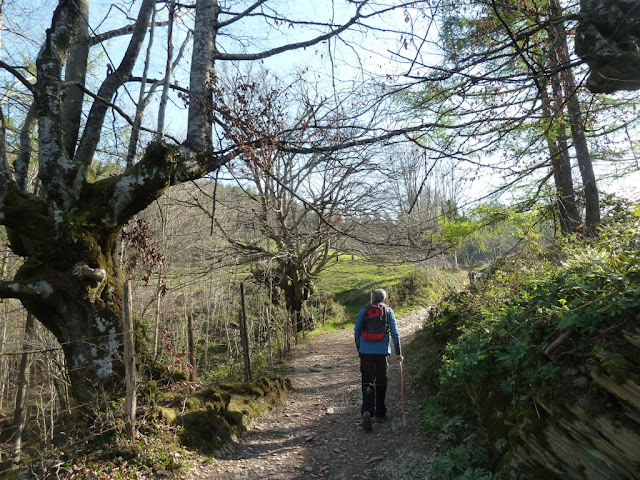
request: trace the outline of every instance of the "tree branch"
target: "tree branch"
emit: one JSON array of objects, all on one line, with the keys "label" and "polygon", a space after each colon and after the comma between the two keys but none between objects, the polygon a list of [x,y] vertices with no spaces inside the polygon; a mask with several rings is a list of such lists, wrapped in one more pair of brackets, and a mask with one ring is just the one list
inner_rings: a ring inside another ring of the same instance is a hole
[{"label": "tree branch", "polygon": [[46,281],[43,280],[31,283],[24,283],[8,281],[0,281],[0,298],[10,298],[23,299],[30,298],[37,299],[48,298],[53,292],[53,287]]},{"label": "tree branch", "polygon": [[306,41],[289,44],[278,47],[262,52],[251,54],[228,54],[216,52],[215,58],[221,60],[228,60],[243,61],[264,59],[287,51],[303,48],[311,46],[338,35],[352,26],[362,18],[361,11],[364,6],[370,1],[366,0],[358,5],[355,13],[350,20],[338,28],[327,33]]},{"label": "tree branch", "polygon": [[[105,79],[97,93],[99,97],[110,100],[120,86],[129,80],[131,73],[136,62],[146,34],[155,2],[154,0],[143,0],[135,26],[133,34],[118,68]],[[76,153],[76,158],[79,165],[78,171],[75,181],[76,186],[80,186],[84,182],[85,172],[92,160],[100,138],[108,106],[105,102],[100,101],[93,103],[88,116],[82,137]]]},{"label": "tree branch", "polygon": [[38,120],[39,149],[38,153],[39,165],[39,178],[41,182],[41,192],[49,201],[52,209],[65,210],[70,208],[75,199],[71,187],[76,167],[70,162],[64,150],[60,93],[62,89],[61,73],[81,16],[80,11],[73,1],[61,1],[54,13],[51,27],[47,30],[45,42],[36,59],[37,81],[34,87],[34,99]]},{"label": "tree branch", "polygon": [[35,88],[33,84],[23,75],[18,71],[18,69],[9,65],[5,61],[0,60],[0,67],[5,69],[17,78],[31,93],[35,93]]},{"label": "tree branch", "polygon": [[23,192],[27,192],[28,182],[28,171],[32,156],[32,136],[36,120],[36,104],[32,103],[25,118],[20,134],[20,143],[19,152],[14,162],[15,176],[17,187]]},{"label": "tree branch", "polygon": [[573,335],[573,328],[568,328],[570,329],[565,330],[562,334],[547,347],[544,352],[545,355],[550,356],[553,351]]},{"label": "tree branch", "polygon": [[[90,39],[91,46],[94,46],[98,44],[119,36],[122,36],[130,34],[134,32],[136,25],[135,23],[121,28],[98,34],[94,35]],[[155,22],[152,26],[157,27],[165,26],[168,24],[167,20],[162,22]]]},{"label": "tree branch", "polygon": [[[121,108],[119,106],[108,100],[99,96],[99,95],[92,92],[85,87],[81,85],[76,85],[84,91],[84,93],[90,96],[95,100],[103,103],[115,111],[130,125],[134,125],[134,120]],[[155,134],[156,130],[141,126],[141,130],[144,131]],[[165,135],[165,137],[170,139],[177,144],[181,141],[175,137],[169,135]],[[130,80],[134,80],[133,78]]]},{"label": "tree branch", "polygon": [[218,23],[217,28],[222,28],[227,26],[245,17],[261,5],[265,3],[268,0],[258,0],[257,2],[250,6],[242,12],[237,14],[232,18],[226,21]]}]

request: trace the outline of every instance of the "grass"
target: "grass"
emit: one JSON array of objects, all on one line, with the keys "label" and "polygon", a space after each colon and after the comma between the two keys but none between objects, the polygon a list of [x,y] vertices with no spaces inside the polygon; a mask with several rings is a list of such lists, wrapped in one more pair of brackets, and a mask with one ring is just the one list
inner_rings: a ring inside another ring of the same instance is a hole
[{"label": "grass", "polygon": [[[384,288],[388,290],[399,282],[415,268],[407,264],[374,264],[369,261],[357,256],[346,255],[339,257],[339,260],[327,267],[318,280],[317,287],[318,292],[332,293],[334,299],[345,307],[347,315],[355,322],[355,318],[360,308],[370,300],[370,292],[376,288]],[[389,301],[393,308],[393,297]]]},{"label": "grass", "polygon": [[[324,325],[320,325],[315,328],[311,332],[307,332],[306,335],[310,338],[314,338],[323,334],[328,333],[339,331],[343,329],[347,326],[347,322],[337,322],[332,319],[328,319]],[[352,321],[355,322],[355,317]]]}]

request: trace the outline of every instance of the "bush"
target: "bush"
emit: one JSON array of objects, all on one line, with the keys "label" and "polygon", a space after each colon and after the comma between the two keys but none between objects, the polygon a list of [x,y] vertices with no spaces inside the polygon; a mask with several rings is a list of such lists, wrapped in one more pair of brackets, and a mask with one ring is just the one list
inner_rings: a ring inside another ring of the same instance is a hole
[{"label": "bush", "polygon": [[[564,245],[560,253],[554,252],[553,258],[563,259],[561,263],[551,264],[549,255],[524,259],[504,260],[493,266],[474,289],[450,296],[435,309],[427,325],[417,338],[421,345],[412,348],[426,347],[427,353],[422,353],[423,365],[418,367],[419,380],[429,388],[429,399],[422,409],[427,430],[437,436],[441,450],[433,465],[434,478],[469,478],[466,473],[473,472],[483,478],[480,472],[495,470],[509,442],[518,442],[519,435],[509,435],[514,428],[530,428],[537,420],[523,417],[533,399],[561,396],[564,371],[589,362],[601,343],[625,322],[635,319],[640,309],[640,243],[637,236],[638,222],[616,226],[602,232],[600,239]],[[564,353],[552,360],[543,353],[551,341],[565,331],[572,331],[572,341],[560,346],[555,353]],[[602,361],[617,362],[609,353]],[[475,435],[482,431],[482,441]]]}]

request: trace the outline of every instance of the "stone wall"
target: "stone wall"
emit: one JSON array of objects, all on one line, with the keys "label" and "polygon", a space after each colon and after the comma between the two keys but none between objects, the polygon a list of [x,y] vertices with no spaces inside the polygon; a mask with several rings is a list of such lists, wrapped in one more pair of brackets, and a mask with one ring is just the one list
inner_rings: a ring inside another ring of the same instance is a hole
[{"label": "stone wall", "polygon": [[544,400],[538,397],[525,402],[519,407],[522,411],[521,424],[511,426],[508,434],[510,450],[503,458],[501,472],[509,479],[544,479],[607,480],[640,479],[640,328],[633,332],[622,331],[593,348],[591,356],[585,365],[567,368],[554,395]]}]

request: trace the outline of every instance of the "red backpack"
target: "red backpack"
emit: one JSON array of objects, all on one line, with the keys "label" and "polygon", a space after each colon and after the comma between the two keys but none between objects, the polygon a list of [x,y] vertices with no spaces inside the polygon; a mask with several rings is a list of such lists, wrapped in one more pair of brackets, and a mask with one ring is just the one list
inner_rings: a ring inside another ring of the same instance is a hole
[{"label": "red backpack", "polygon": [[387,320],[387,312],[384,304],[368,304],[364,309],[364,314],[361,326],[361,337],[368,341],[378,341],[383,340],[390,330]]}]

